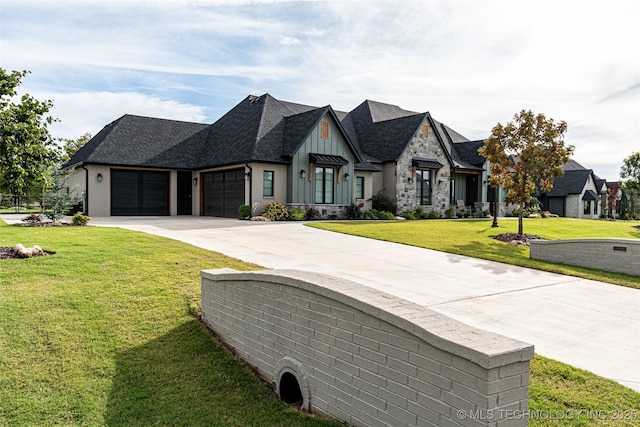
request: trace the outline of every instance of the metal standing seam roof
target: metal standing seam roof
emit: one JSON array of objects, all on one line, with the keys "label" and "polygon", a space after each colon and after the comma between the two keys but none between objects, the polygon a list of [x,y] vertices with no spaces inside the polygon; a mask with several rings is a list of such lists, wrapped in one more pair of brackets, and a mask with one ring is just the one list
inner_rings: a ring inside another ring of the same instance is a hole
[{"label": "metal standing seam roof", "polygon": [[415,157],[413,158],[412,159],[412,166],[415,166],[419,168],[430,169],[439,169],[443,167],[444,165],[437,160],[435,159],[430,159]]}]

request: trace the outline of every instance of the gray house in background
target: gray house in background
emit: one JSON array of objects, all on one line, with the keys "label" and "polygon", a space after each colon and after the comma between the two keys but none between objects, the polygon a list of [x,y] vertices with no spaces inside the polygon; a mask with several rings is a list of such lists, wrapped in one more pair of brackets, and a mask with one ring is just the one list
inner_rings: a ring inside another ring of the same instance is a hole
[{"label": "gray house in background", "polygon": [[185,215],[235,217],[241,204],[255,206],[258,215],[266,202],[279,201],[291,206],[314,207],[325,217],[339,216],[352,202],[370,209],[372,196],[380,192],[397,201],[399,213],[420,206],[442,213],[459,200],[478,209],[489,209],[487,189],[487,164],[476,152],[482,141],[471,141],[436,120],[428,113],[411,112],[396,106],[367,100],[350,112],[334,111],[331,106],[315,107],[283,101],[266,94],[261,96],[248,96],[217,121],[210,125],[128,115],[123,116],[105,127],[69,160],[65,167],[75,168],[69,185],[78,187],[88,214],[95,216],[126,215]]},{"label": "gray house in background", "polygon": [[539,200],[542,205],[542,209],[562,217],[597,219],[602,212],[603,199],[606,200],[607,188],[606,181],[597,177],[592,170],[586,168],[577,162],[572,160],[563,166],[564,176],[555,179],[552,189],[548,192],[539,191]]}]

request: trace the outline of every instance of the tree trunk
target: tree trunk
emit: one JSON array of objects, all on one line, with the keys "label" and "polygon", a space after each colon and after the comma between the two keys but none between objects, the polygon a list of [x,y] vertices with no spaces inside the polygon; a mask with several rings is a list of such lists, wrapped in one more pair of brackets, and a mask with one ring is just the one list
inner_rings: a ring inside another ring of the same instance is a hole
[{"label": "tree trunk", "polygon": [[498,216],[499,203],[498,202],[499,192],[497,184],[495,188],[494,203],[494,208],[493,219],[492,228],[496,228],[499,227],[497,216]]},{"label": "tree trunk", "polygon": [[522,237],[523,235],[523,217],[524,203],[520,203],[519,208],[518,230],[518,237]]}]

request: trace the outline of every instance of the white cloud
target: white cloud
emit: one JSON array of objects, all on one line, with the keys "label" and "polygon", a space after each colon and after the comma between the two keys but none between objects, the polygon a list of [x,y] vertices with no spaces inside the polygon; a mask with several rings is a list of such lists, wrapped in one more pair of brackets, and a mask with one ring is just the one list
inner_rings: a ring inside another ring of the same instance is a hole
[{"label": "white cloud", "polygon": [[62,120],[52,125],[50,129],[53,137],[75,139],[87,132],[95,135],[105,126],[125,114],[130,114],[193,122],[201,122],[205,121],[204,107],[184,104],[171,100],[164,100],[156,97],[130,92],[126,93],[98,92],[80,92],[76,93],[49,93],[33,94],[40,99],[53,99],[55,108],[50,112],[52,116]]},{"label": "white cloud", "polygon": [[[205,1],[31,2],[4,0],[2,17],[3,68],[32,69],[38,91],[53,92],[62,122],[79,124],[74,134],[101,127],[126,112],[174,118],[172,110],[205,118],[207,110],[222,113],[232,106],[228,100],[266,92],[285,100],[349,110],[367,98],[392,103],[410,110],[429,112],[471,139],[484,138],[496,123],[509,121],[519,109],[530,109],[569,123],[567,142],[576,145],[576,158],[586,165],[604,165],[607,170],[598,174],[615,179],[618,173],[614,165],[638,147],[636,137],[640,120],[640,94],[636,88],[640,81],[640,25],[640,1],[626,0],[608,3],[597,0],[451,1],[334,1],[324,2]],[[116,99],[108,110],[84,98],[103,99],[107,106]],[[77,103],[90,106],[77,111],[65,105]]]}]

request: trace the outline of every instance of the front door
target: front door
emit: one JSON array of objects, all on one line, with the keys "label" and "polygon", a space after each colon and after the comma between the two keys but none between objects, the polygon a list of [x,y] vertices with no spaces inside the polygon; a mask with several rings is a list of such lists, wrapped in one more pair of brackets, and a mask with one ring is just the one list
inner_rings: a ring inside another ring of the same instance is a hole
[{"label": "front door", "polygon": [[191,172],[179,171],[177,178],[177,215],[192,215],[192,176]]},{"label": "front door", "polygon": [[466,179],[466,183],[465,206],[472,206],[473,208],[475,202],[479,201],[478,197],[479,191],[478,192],[479,186],[479,175],[467,175]]}]

